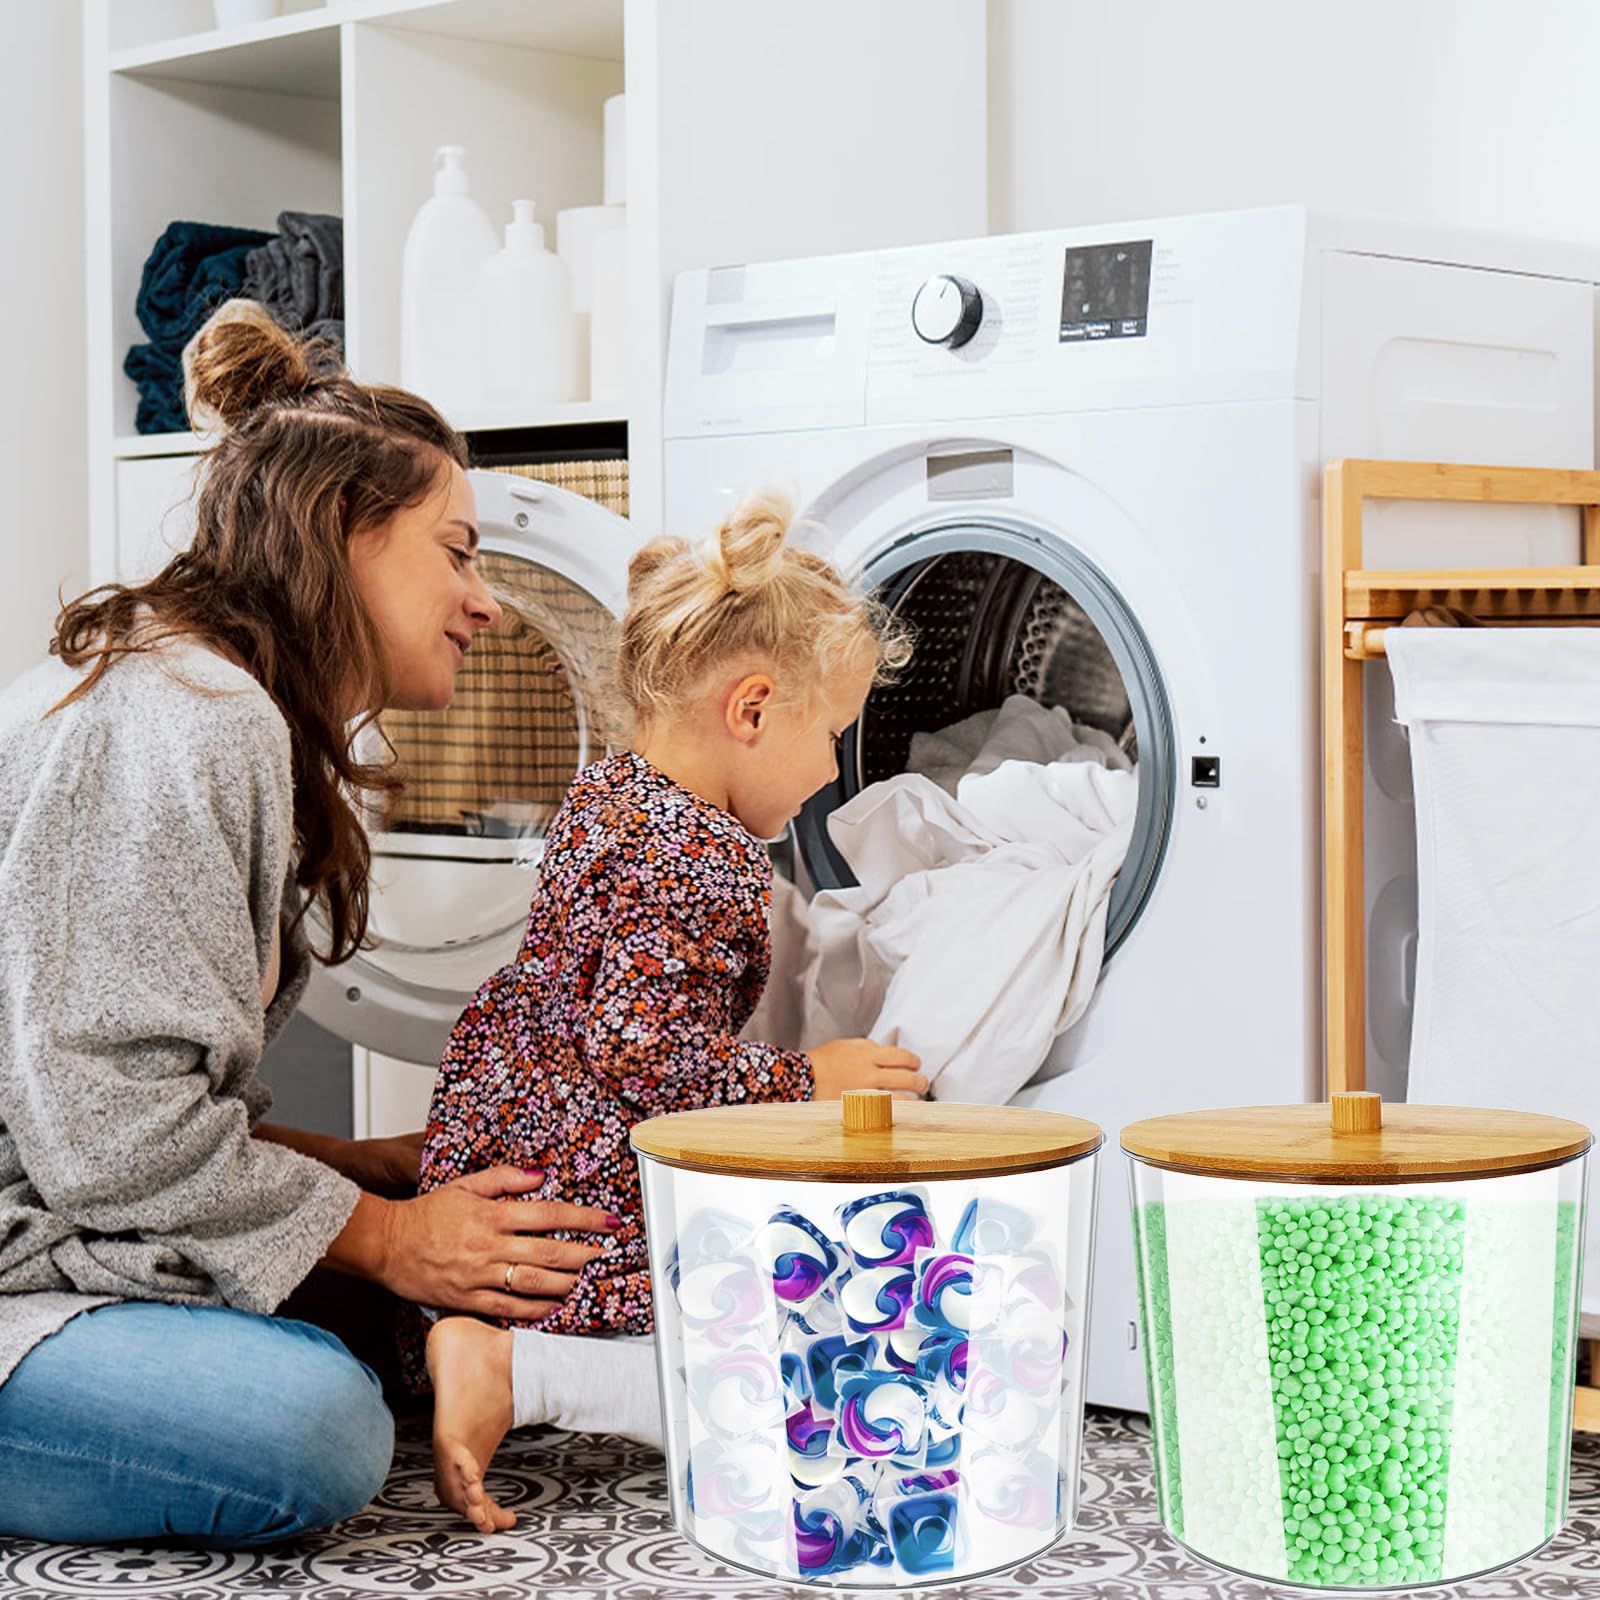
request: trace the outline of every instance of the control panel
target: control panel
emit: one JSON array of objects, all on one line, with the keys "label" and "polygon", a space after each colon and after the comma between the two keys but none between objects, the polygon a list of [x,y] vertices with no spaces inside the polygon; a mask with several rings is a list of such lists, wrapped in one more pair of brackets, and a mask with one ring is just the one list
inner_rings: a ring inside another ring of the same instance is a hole
[{"label": "control panel", "polygon": [[1080,411],[1315,398],[1323,392],[1322,363],[1337,359],[1342,344],[1325,340],[1321,296],[1334,260],[1367,262],[1425,244],[1351,222],[1335,237],[1301,208],[1286,207],[983,238],[685,273],[676,284],[664,422],[668,436],[846,427],[892,422],[945,423]]}]

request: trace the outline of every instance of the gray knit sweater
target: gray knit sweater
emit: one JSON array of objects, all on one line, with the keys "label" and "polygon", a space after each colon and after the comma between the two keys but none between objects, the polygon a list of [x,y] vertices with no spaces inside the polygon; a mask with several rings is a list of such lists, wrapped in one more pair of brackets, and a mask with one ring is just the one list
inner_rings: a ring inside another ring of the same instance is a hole
[{"label": "gray knit sweater", "polygon": [[314,1265],[354,1210],[358,1189],[325,1165],[250,1135],[271,1097],[255,1074],[264,1046],[296,1007],[308,966],[303,939],[283,944],[283,986],[264,1017],[261,992],[289,883],[292,807],[289,731],[268,695],[241,669],[194,645],[123,659],[79,702],[45,717],[80,675],[54,660],[35,668],[0,695],[0,1384],[34,1345],[83,1310],[117,1299],[223,1304],[269,1313]]}]

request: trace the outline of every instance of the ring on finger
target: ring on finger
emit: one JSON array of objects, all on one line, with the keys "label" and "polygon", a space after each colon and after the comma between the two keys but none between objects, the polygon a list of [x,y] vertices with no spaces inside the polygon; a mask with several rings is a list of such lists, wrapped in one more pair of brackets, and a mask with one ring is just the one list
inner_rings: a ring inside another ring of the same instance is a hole
[{"label": "ring on finger", "polygon": [[503,1285],[504,1291],[508,1293],[512,1292],[512,1281],[516,1263],[508,1263],[506,1267],[503,1279]]}]

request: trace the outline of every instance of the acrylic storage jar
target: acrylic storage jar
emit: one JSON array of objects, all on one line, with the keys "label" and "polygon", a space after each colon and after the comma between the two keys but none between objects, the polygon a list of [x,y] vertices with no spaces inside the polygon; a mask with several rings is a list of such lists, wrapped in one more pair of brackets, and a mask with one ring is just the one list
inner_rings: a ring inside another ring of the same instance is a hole
[{"label": "acrylic storage jar", "polygon": [[1129,1155],[1159,1514],[1172,1535],[1208,1561],[1272,1583],[1331,1588],[1386,1588],[1450,1582],[1517,1561],[1552,1538],[1566,1514],[1588,1129],[1572,1121],[1523,1113],[1417,1105],[1380,1106],[1376,1094],[1335,1094],[1334,1103],[1203,1112],[1149,1119],[1122,1130]]},{"label": "acrylic storage jar", "polygon": [[787,1581],[853,1590],[910,1588],[1004,1570],[1048,1548],[1074,1522],[1079,1486],[1084,1350],[1100,1129],[1076,1118],[1015,1108],[928,1103],[852,1091],[841,1101],[711,1108],[650,1119],[633,1129],[645,1199],[673,1519],[686,1538],[728,1564]]}]

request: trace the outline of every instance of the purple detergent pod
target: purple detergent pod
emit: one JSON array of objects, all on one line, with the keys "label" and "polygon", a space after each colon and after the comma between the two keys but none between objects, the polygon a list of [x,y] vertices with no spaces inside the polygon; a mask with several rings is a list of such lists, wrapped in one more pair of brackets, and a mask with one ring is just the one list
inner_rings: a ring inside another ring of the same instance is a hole
[{"label": "purple detergent pod", "polygon": [[892,1557],[867,1516],[870,1493],[852,1478],[840,1478],[829,1484],[796,1494],[793,1505],[792,1542],[796,1567],[801,1578],[814,1578],[871,1564],[879,1564]]},{"label": "purple detergent pod", "polygon": [[751,1252],[770,1272],[776,1298],[786,1306],[803,1307],[815,1297],[838,1268],[840,1259],[833,1243],[803,1215],[789,1207],[779,1207],[757,1235]]},{"label": "purple detergent pod", "polygon": [[840,1304],[847,1326],[858,1334],[892,1331],[903,1326],[909,1313],[914,1291],[914,1276],[909,1268],[897,1265],[859,1269],[843,1287],[840,1296]]},{"label": "purple detergent pod", "polygon": [[770,1333],[775,1344],[778,1331],[767,1275],[748,1256],[710,1260],[680,1273],[675,1296],[686,1328],[715,1344],[749,1343],[758,1329]]},{"label": "purple detergent pod", "polygon": [[808,1404],[786,1418],[785,1426],[789,1447],[790,1472],[795,1484],[806,1489],[815,1488],[832,1481],[843,1473],[849,1458],[837,1445],[834,1419],[826,1414],[818,1414]]},{"label": "purple detergent pod", "polygon": [[1029,1395],[1042,1398],[1060,1389],[1069,1343],[1069,1336],[1058,1315],[1029,1296],[1012,1301],[1005,1314],[1006,1339],[998,1351],[1001,1373],[1007,1381]]},{"label": "purple detergent pod", "polygon": [[922,1192],[908,1190],[869,1195],[845,1204],[838,1210],[846,1248],[857,1267],[870,1268],[909,1264],[918,1250],[930,1247],[934,1241],[934,1231]]},{"label": "purple detergent pod", "polygon": [[997,1449],[977,1452],[962,1468],[963,1489],[971,1495],[976,1506],[995,1521],[1021,1527],[1045,1528],[1053,1525],[1058,1517],[1060,1488],[1058,1478],[1046,1470],[1049,1461],[1042,1454],[1028,1454]]},{"label": "purple detergent pod", "polygon": [[730,1442],[706,1437],[691,1449],[686,1476],[686,1498],[695,1515],[708,1518],[742,1518],[774,1504],[774,1472],[783,1472],[784,1463],[771,1439],[751,1437]]},{"label": "purple detergent pod", "polygon": [[926,1386],[912,1378],[895,1373],[871,1372],[841,1381],[837,1413],[837,1438],[844,1451],[853,1456],[918,1465],[924,1463],[926,1451],[928,1398]]},{"label": "purple detergent pod", "polygon": [[1050,1394],[1044,1406],[1009,1382],[990,1366],[982,1365],[969,1373],[964,1393],[963,1428],[971,1440],[1013,1449],[1036,1443],[1049,1416],[1054,1415],[1054,1396]]},{"label": "purple detergent pod", "polygon": [[779,1362],[770,1351],[747,1346],[728,1350],[706,1364],[697,1367],[689,1380],[690,1399],[711,1435],[727,1440],[771,1429],[784,1414],[784,1394]]},{"label": "purple detergent pod", "polygon": [[925,1328],[966,1332],[971,1326],[974,1259],[968,1255],[930,1250],[919,1253],[915,1265],[915,1317]]},{"label": "purple detergent pod", "polygon": [[995,1259],[1004,1265],[1004,1293],[1008,1306],[1020,1296],[1025,1296],[1059,1316],[1064,1305],[1070,1303],[1063,1287],[1056,1264],[1046,1253],[1029,1252]]}]

